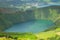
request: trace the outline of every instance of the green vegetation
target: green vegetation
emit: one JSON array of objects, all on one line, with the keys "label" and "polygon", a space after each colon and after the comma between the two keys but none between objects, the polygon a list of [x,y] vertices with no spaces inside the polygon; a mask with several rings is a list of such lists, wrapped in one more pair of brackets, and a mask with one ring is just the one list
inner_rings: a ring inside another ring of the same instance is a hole
[{"label": "green vegetation", "polygon": [[38,9],[40,8],[34,10],[35,15],[36,19],[41,19],[52,20],[53,22],[57,21],[57,17],[58,18],[60,19],[59,17],[60,17],[59,7],[51,6],[50,7],[42,8]]},{"label": "green vegetation", "polygon": [[60,14],[59,9],[60,11],[59,7],[60,8],[59,6],[49,6],[51,7],[39,8],[32,8],[32,10],[20,11],[16,11],[13,13],[1,13],[0,11],[0,31],[2,31],[17,23],[20,23],[33,20],[41,20],[39,19],[48,20],[52,20],[54,22],[60,19]]},{"label": "green vegetation", "polygon": [[24,22],[35,19],[33,18],[33,16],[34,18],[33,13],[26,12],[22,12],[18,11],[19,12],[9,14],[5,13],[0,13],[0,31],[2,31],[6,29],[7,28],[8,28],[13,25],[19,23]]},{"label": "green vegetation", "polygon": [[[31,10],[21,11],[17,11],[19,12],[9,14],[5,13],[0,13],[0,32],[1,30],[0,35],[0,40],[60,40],[60,10],[59,12],[60,8],[59,6],[49,6],[51,7],[39,8],[40,9],[36,8]],[[17,23],[28,22],[26,21],[37,20],[41,20],[39,19],[48,20],[52,20],[53,21],[55,25],[47,30],[47,31],[35,34],[31,33],[12,33],[14,32],[9,33],[1,32],[4,30]]]},{"label": "green vegetation", "polygon": [[60,40],[60,31],[59,33],[60,29],[60,28],[56,28],[55,30],[51,31],[43,32],[35,34],[31,33],[17,33],[9,32],[11,33],[0,32],[0,40],[4,40],[2,39],[9,40],[7,39],[11,40],[13,39],[16,40]]}]

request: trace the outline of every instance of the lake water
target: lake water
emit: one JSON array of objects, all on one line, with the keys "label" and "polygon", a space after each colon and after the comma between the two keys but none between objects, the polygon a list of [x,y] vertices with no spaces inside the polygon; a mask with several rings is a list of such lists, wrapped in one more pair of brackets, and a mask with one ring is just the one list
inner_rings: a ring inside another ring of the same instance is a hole
[{"label": "lake water", "polygon": [[47,29],[53,25],[53,22],[48,20],[39,20],[35,21],[31,21],[27,22],[14,25],[6,30],[4,31],[7,32],[21,32],[22,33],[27,32],[38,33],[43,31]]}]

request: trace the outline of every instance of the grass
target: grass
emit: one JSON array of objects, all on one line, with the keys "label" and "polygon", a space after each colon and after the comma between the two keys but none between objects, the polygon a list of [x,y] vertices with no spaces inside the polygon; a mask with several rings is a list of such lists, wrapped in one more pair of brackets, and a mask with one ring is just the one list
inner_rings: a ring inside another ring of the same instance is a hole
[{"label": "grass", "polygon": [[4,40],[2,39],[7,40],[14,40],[12,39],[19,40],[60,40],[60,34],[59,36],[60,30],[60,28],[56,28],[55,30],[48,31],[35,34],[31,33],[6,33],[0,32],[0,40]]},{"label": "grass", "polygon": [[55,36],[55,32],[53,31],[47,31],[49,32],[44,32],[37,34],[38,38],[39,38],[42,39],[40,38],[44,39],[48,38],[53,37]]},{"label": "grass", "polygon": [[[55,28],[54,27],[52,28],[53,30],[50,29],[48,29],[48,31],[42,32],[41,33],[33,34],[33,33],[12,33],[12,32],[11,33],[0,32],[0,40],[60,40],[60,35],[59,34],[60,33],[60,26],[57,26],[60,25],[60,22],[58,21],[57,25],[55,26],[56,28]],[[4,30],[4,29],[9,28],[9,26],[13,25],[15,23],[21,22],[22,20],[25,21],[31,19],[32,17],[30,17],[30,16],[33,16],[31,15],[32,14],[32,12],[31,13],[27,11],[27,12],[24,13],[24,12],[20,12],[18,14],[2,14],[2,13],[0,13],[0,18],[1,20],[0,20],[0,31]],[[51,20],[54,21],[56,18],[59,18],[60,19],[60,13],[58,13],[59,10],[56,10],[53,8],[52,7],[49,7],[49,8],[36,9],[36,10],[35,9],[33,13],[34,13],[34,17],[37,20],[37,19],[47,19],[47,20]],[[26,13],[27,13],[27,15],[29,15],[28,13],[30,13],[30,16],[26,16]],[[24,18],[26,18],[25,20]],[[47,15],[47,18],[46,15]],[[45,10],[47,10],[45,11]],[[20,17],[22,17],[20,18]],[[59,9],[59,8],[58,8]],[[48,15],[47,15],[48,14]],[[30,18],[29,18],[30,17]],[[54,28],[54,29],[53,29]]]}]

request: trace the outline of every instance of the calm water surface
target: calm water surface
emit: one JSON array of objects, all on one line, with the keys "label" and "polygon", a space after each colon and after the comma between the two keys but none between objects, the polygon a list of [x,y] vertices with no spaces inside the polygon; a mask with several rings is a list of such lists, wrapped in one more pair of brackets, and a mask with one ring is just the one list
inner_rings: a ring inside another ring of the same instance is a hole
[{"label": "calm water surface", "polygon": [[24,33],[25,32],[29,32],[38,33],[43,31],[47,29],[53,25],[53,22],[52,21],[44,20],[39,20],[35,21],[31,21],[27,22],[14,25],[10,28],[5,30],[5,32],[20,32]]}]

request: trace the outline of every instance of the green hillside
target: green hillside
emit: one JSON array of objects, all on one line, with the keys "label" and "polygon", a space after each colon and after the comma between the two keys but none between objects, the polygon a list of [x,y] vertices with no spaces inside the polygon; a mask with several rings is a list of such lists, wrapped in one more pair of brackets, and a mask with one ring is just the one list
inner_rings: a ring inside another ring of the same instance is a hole
[{"label": "green hillside", "polygon": [[[60,11],[60,6],[48,6],[50,7],[39,8],[35,8],[31,10],[22,11],[18,11],[14,13],[0,13],[0,31],[2,31],[10,27],[15,24],[29,21],[38,20],[42,19],[47,20],[52,20],[55,24],[55,20],[56,22],[59,18],[60,20],[59,16],[60,18],[60,13],[59,9]],[[0,12],[1,12],[1,11],[0,10]],[[58,19],[57,20],[57,18],[58,18]]]},{"label": "green hillside", "polygon": [[[33,8],[32,10],[20,11],[16,11],[13,13],[2,13],[0,10],[0,40],[60,40],[60,6],[48,6],[50,7],[38,8]],[[10,32],[5,33],[7,32],[2,32],[6,29],[9,28],[13,25],[18,24],[16,23],[21,23],[29,21],[40,20],[42,19],[45,20],[49,20],[53,21],[55,25],[51,27],[43,32],[37,33],[38,34],[28,33],[20,33],[16,32],[18,33],[11,32],[9,33]]]}]

